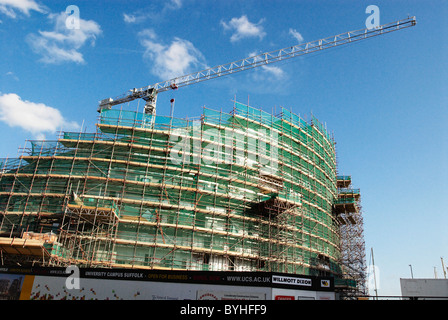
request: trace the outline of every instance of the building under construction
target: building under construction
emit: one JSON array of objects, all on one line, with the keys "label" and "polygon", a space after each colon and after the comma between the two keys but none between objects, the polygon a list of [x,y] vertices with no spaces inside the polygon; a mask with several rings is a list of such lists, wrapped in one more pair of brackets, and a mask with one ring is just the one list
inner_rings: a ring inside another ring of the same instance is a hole
[{"label": "building under construction", "polygon": [[[267,272],[333,277],[334,287],[344,299],[366,294],[366,269],[362,214],[359,189],[352,188],[350,176],[338,176],[334,139],[314,116],[308,121],[285,109],[276,115],[236,102],[231,112],[227,113],[206,109],[199,119],[182,119],[156,115],[157,94],[166,91],[329,49],[351,44],[415,26],[416,17],[404,19],[382,25],[343,33],[329,37],[253,56],[137,89],[132,89],[120,97],[101,100],[98,110],[100,115],[95,134],[63,132],[57,141],[29,141],[19,158],[0,160],[0,261],[2,265],[22,265],[65,266],[74,264],[91,268],[134,268],[154,270],[195,270],[203,272]],[[144,113],[119,110],[111,107],[135,100],[145,99]]]},{"label": "building under construction", "polygon": [[325,126],[313,116],[308,121],[284,108],[276,115],[236,102],[230,113],[205,109],[200,119],[186,119],[114,109],[101,109],[96,133],[63,132],[57,141],[29,141],[18,158],[0,159],[0,255],[2,265],[23,265],[65,266],[74,264],[87,267],[220,271],[260,271],[335,277],[335,287],[344,298],[365,294],[365,254],[359,189],[351,189],[351,177],[337,175],[335,143]]},{"label": "building under construction", "polygon": [[[196,119],[185,119],[156,115],[156,102],[158,93],[324,50],[354,43],[417,25],[415,17],[408,18],[372,28],[362,29],[253,56],[138,89],[134,88],[121,97],[101,100],[98,110],[100,114],[95,133],[63,132],[57,141],[29,141],[18,158],[0,159],[0,264],[6,266],[61,266],[76,265],[88,268],[125,268],[159,270],[185,270],[207,272],[257,272],[295,274],[311,277],[331,277],[340,297],[348,299],[367,294],[365,251],[359,189],[352,188],[350,176],[338,176],[335,143],[325,126],[313,116],[307,121],[282,107],[280,114],[273,114],[236,102],[229,113],[204,108],[202,116]],[[144,112],[127,111],[111,107],[135,100],[145,99]],[[320,286],[329,287],[328,279],[324,279]]]}]

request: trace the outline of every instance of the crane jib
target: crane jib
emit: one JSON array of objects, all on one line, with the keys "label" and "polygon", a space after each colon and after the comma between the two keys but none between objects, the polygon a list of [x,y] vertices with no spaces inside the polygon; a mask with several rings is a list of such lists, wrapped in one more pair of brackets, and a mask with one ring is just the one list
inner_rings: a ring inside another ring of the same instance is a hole
[{"label": "crane jib", "polygon": [[145,113],[155,114],[157,94],[164,91],[173,90],[189,85],[252,69],[261,66],[292,58],[335,47],[352,43],[406,28],[411,27],[416,25],[416,17],[408,17],[408,18],[379,26],[375,28],[352,31],[330,37],[292,46],[269,52],[267,52],[197,72],[178,77],[149,86],[138,89],[133,89],[128,93],[114,99],[110,98],[99,101],[98,113],[103,109],[109,109],[113,106],[138,99],[146,100]]}]

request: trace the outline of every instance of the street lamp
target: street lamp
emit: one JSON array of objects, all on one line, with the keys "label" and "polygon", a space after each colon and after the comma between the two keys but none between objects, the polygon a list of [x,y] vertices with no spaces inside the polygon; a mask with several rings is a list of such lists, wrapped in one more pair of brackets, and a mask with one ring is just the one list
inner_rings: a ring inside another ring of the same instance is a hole
[{"label": "street lamp", "polygon": [[412,280],[414,278],[413,275],[412,265],[410,263],[409,265],[411,273]]}]

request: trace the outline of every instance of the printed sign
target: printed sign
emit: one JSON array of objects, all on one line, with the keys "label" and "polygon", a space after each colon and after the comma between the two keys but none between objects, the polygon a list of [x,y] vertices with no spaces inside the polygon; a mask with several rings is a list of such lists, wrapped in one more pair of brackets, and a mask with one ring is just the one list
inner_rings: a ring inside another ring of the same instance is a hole
[{"label": "printed sign", "polygon": [[227,291],[201,290],[197,290],[197,300],[266,300],[266,293],[247,292]]},{"label": "printed sign", "polygon": [[330,280],[328,280],[324,279],[326,280],[321,280],[321,287],[325,287],[326,288],[330,287]]},{"label": "printed sign", "polygon": [[277,284],[286,284],[291,285],[304,286],[311,287],[312,285],[312,279],[294,277],[282,276],[273,275],[272,278],[272,283]]}]

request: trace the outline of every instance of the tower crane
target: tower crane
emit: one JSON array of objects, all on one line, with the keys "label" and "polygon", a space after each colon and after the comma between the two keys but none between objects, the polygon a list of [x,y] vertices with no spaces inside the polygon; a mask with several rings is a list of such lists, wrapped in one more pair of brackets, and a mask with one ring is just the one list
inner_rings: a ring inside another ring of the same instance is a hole
[{"label": "tower crane", "polygon": [[126,93],[114,99],[108,98],[100,101],[97,112],[101,112],[104,109],[111,109],[112,106],[132,101],[136,99],[143,99],[145,102],[144,113],[154,115],[156,114],[156,103],[158,93],[170,90],[174,90],[185,86],[255,68],[261,66],[266,65],[319,51],[353,43],[381,35],[400,30],[417,25],[415,16],[389,23],[370,29],[363,29],[352,31],[313,41],[288,47],[281,49],[256,55],[236,61],[206,69],[201,71],[182,76],[137,89],[135,88],[130,90]]}]

